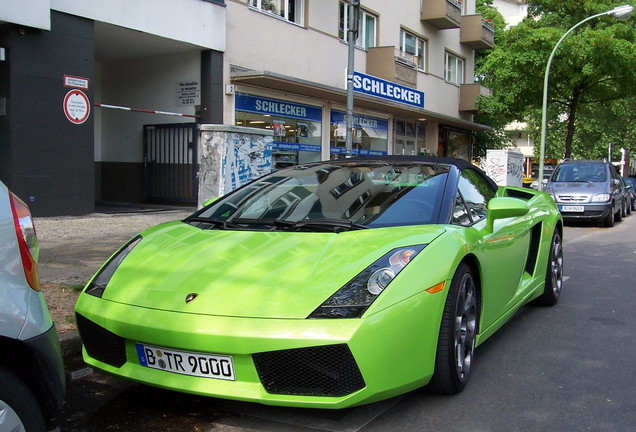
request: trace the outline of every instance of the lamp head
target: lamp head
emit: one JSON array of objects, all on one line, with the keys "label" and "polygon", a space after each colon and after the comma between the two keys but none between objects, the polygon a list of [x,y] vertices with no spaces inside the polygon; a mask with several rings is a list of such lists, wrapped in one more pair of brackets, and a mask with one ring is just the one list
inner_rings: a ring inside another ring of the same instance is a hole
[{"label": "lamp head", "polygon": [[633,6],[632,6],[628,4],[626,5],[618,6],[613,9],[608,14],[615,18],[622,21],[629,19],[631,17],[633,10]]}]

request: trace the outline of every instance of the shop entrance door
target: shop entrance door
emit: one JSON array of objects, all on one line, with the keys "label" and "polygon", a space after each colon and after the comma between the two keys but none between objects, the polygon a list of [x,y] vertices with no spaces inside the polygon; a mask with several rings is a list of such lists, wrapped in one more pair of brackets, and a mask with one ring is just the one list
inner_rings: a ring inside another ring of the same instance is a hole
[{"label": "shop entrance door", "polygon": [[198,158],[197,154],[198,142],[197,123],[179,123],[170,124],[144,125],[144,135],[143,139],[144,157],[143,181],[144,185],[144,201],[150,203],[164,203],[173,204],[196,205],[198,188],[197,176],[198,168]]}]

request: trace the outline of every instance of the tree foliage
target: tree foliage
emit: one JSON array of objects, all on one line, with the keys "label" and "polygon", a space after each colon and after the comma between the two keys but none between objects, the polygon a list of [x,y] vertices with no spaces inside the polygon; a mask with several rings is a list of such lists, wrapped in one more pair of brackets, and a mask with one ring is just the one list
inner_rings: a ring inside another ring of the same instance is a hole
[{"label": "tree foliage", "polygon": [[[636,125],[630,122],[636,96],[636,39],[633,17],[624,23],[609,16],[601,16],[583,24],[567,36],[558,47],[549,72],[546,156],[556,158],[576,156],[583,157],[596,157],[604,149],[607,156],[608,140],[617,145],[624,143],[636,135]],[[476,62],[476,74],[482,84],[493,89],[493,96],[480,99],[480,114],[477,121],[492,120],[495,128],[514,120],[528,122],[530,135],[539,143],[543,83],[547,62],[552,50],[566,31],[585,18],[611,9],[620,3],[601,0],[528,0],[528,16],[518,25],[507,29],[497,28],[496,46]],[[479,9],[488,11],[488,0],[480,0]]]}]

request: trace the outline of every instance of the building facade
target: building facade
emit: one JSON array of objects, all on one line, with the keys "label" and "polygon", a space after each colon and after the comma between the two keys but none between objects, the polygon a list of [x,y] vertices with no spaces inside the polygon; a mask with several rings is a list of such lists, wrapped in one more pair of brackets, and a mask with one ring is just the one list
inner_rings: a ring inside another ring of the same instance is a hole
[{"label": "building facade", "polygon": [[[350,20],[348,4],[339,0],[117,0],[113,1],[27,0],[20,2],[2,0],[0,11],[0,77],[0,178],[28,202],[36,215],[80,214],[90,212],[99,201],[196,203],[198,156],[198,124],[221,124],[262,129],[274,134],[271,156],[273,168],[339,157],[345,155],[347,62],[346,29]],[[488,128],[473,122],[476,98],[489,91],[473,81],[475,50],[493,47],[493,28],[476,13],[474,0],[400,0],[400,6],[381,0],[362,0],[355,54],[354,83],[353,155],[430,154],[470,159],[474,132]]]}]

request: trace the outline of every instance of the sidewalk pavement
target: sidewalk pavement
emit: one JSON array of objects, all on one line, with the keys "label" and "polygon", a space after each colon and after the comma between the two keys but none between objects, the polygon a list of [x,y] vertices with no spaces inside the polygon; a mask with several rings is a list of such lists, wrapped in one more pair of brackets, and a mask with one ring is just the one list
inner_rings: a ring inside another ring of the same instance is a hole
[{"label": "sidewalk pavement", "polygon": [[[141,231],[152,226],[169,221],[183,219],[195,211],[195,207],[181,207],[134,205],[121,205],[97,206],[96,212],[83,216],[71,216],[34,218],[40,247],[38,270],[40,281],[71,286],[85,284],[113,252],[129,239]],[[74,330],[59,335],[64,357],[70,357],[79,353],[81,347],[78,332]]]}]

